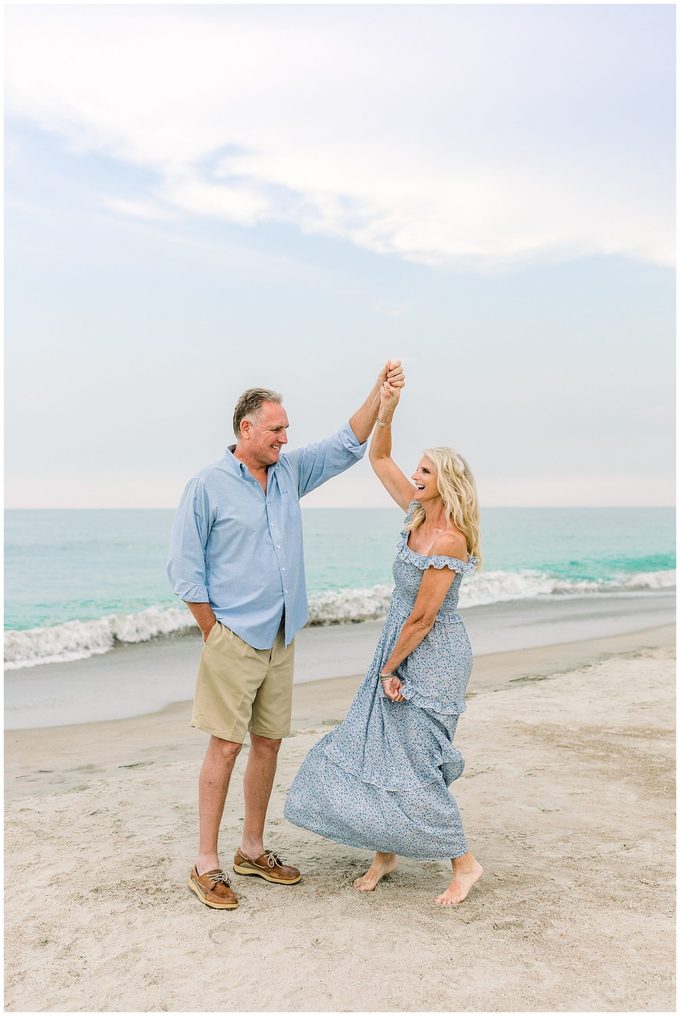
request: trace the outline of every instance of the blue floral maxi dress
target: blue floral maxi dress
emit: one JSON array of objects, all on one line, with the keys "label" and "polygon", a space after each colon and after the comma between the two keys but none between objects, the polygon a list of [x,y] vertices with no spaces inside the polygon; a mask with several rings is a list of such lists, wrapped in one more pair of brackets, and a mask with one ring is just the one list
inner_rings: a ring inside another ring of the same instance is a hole
[{"label": "blue floral maxi dress", "polygon": [[[451,859],[468,852],[458,806],[447,788],[463,772],[464,760],[452,744],[472,666],[471,648],[463,622],[456,610],[463,575],[475,569],[476,560],[471,557],[466,562],[446,556],[421,555],[407,547],[408,533],[402,531],[393,571],[396,589],[369,669],[342,723],[323,737],[308,753],[289,792],[284,813],[290,822],[343,844],[423,859]],[[378,675],[391,653],[414,604],[425,568],[451,568],[456,574],[431,631],[397,669],[406,703],[396,703],[385,697]]]}]

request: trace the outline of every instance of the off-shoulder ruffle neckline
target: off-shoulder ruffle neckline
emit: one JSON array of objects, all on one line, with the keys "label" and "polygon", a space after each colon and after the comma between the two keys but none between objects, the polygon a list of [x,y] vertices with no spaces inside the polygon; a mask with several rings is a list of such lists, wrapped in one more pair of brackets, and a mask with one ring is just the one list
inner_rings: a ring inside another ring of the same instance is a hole
[{"label": "off-shoulder ruffle neckline", "polygon": [[[407,543],[409,532],[402,530],[399,552],[400,559],[407,561],[424,570],[425,567],[433,567],[437,569],[442,569],[446,567],[462,575],[475,570],[477,559],[473,556],[469,556],[467,561],[445,555],[424,555],[411,549]],[[420,563],[427,561],[427,565]]]}]

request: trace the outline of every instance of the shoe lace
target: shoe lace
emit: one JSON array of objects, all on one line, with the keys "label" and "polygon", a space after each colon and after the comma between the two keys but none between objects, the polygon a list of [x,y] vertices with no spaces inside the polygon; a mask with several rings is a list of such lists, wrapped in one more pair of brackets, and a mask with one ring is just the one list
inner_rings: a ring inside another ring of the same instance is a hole
[{"label": "shoe lace", "polygon": [[220,870],[221,871],[216,871],[209,876],[210,877],[211,889],[214,889],[219,884],[223,884],[229,888],[231,884],[230,879],[224,871]]},{"label": "shoe lace", "polygon": [[270,868],[274,868],[278,865],[279,866],[283,865],[282,859],[272,850],[265,850],[265,856],[267,860],[267,863]]}]

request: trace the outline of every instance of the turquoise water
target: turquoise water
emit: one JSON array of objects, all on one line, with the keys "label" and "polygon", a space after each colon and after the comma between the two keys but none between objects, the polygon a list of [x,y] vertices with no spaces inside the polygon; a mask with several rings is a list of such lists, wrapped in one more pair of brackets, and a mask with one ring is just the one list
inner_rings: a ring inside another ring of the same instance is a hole
[{"label": "turquoise water", "polygon": [[[6,628],[17,630],[49,627],[69,621],[89,621],[120,613],[136,614],[150,607],[170,608],[179,605],[167,588],[165,562],[173,516],[173,510],[16,510],[6,512]],[[518,509],[486,508],[482,517],[484,564],[484,602],[492,602],[497,588],[499,599],[508,598],[507,591],[542,576],[557,580],[559,592],[578,591],[580,583],[628,584],[631,576],[651,576],[645,587],[653,589],[675,565],[675,512],[670,508],[558,509]],[[303,509],[308,587],[311,595],[371,588],[391,584],[391,564],[403,514],[397,509]]]}]

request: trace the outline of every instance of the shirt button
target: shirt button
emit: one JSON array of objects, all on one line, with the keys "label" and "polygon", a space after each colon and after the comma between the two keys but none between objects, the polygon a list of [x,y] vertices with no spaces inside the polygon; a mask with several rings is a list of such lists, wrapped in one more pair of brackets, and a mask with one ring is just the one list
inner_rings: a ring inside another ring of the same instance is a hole
[{"label": "shirt button", "polygon": [[285,570],[285,567],[282,567],[282,571],[285,572],[286,568]]},{"label": "shirt button", "polygon": [[281,545],[277,545],[277,549],[281,549]]}]

